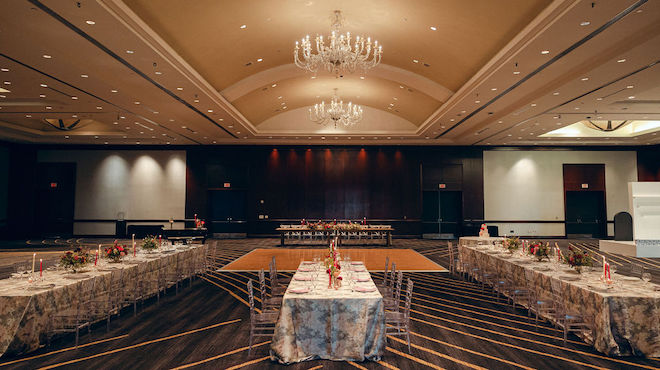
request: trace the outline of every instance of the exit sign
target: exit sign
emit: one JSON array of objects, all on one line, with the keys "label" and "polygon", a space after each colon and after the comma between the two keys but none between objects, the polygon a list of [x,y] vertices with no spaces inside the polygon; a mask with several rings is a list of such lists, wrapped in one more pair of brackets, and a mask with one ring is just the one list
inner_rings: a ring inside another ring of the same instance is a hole
[{"label": "exit sign", "polygon": [[582,185],[581,183],[581,188],[583,189],[587,189],[589,188],[589,184],[587,183],[583,183]]},{"label": "exit sign", "polygon": [[50,188],[57,188],[58,184],[57,182],[51,182],[50,184]]},{"label": "exit sign", "polygon": [[223,184],[224,188],[229,188],[231,187],[231,183],[227,182],[226,182]]},{"label": "exit sign", "polygon": [[438,186],[440,189],[444,189],[446,188],[446,184],[438,184]]}]

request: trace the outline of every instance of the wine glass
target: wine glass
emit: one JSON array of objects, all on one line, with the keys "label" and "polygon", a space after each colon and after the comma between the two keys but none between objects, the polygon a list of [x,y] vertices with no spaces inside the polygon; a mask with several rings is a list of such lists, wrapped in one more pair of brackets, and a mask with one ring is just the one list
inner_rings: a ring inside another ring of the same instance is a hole
[{"label": "wine glass", "polygon": [[650,281],[651,281],[651,273],[647,272],[643,272],[641,276],[641,280],[643,280],[646,286],[648,286]]}]

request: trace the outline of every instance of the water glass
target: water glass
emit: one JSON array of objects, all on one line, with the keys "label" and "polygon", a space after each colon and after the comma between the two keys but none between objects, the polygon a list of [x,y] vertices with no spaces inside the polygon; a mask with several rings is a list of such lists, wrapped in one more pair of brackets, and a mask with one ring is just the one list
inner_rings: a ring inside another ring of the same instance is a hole
[{"label": "water glass", "polygon": [[651,273],[647,272],[643,272],[645,273],[642,273],[641,278],[644,282],[646,286],[648,286],[650,281],[651,281]]}]

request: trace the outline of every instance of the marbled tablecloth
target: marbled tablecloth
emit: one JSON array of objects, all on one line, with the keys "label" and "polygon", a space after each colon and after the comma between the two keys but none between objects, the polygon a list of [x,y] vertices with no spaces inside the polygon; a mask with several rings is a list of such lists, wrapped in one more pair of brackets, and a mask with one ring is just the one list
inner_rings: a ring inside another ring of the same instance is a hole
[{"label": "marbled tablecloth", "polygon": [[[16,355],[36,350],[46,335],[50,314],[73,307],[77,301],[89,298],[80,296],[79,292],[85,290],[84,286],[94,283],[94,290],[97,295],[107,291],[110,284],[118,279],[121,270],[123,270],[124,284],[127,290],[134,286],[132,280],[138,278],[154,282],[147,290],[153,294],[157,291],[157,275],[161,262],[167,266],[167,270],[173,272],[178,263],[191,263],[194,267],[205,259],[206,246],[182,247],[162,253],[145,254],[139,251],[136,257],[127,256],[122,263],[110,264],[102,260],[97,267],[89,266],[76,275],[61,270],[53,271],[44,271],[44,282],[28,283],[27,279],[0,279],[0,355]],[[54,284],[55,286],[47,289],[33,290],[35,285]]]},{"label": "marbled tablecloth", "polygon": [[[367,270],[362,266],[357,267],[361,272],[350,271],[344,265],[343,278],[343,286],[337,290],[328,288],[328,276],[323,270],[316,277],[316,288],[312,290],[310,281],[298,281],[297,277],[314,277],[314,273],[297,271],[294,276],[284,296],[281,310],[271,345],[271,359],[287,364],[316,359],[322,359],[352,361],[379,360],[385,347],[385,330],[383,298],[377,289],[372,292],[362,292],[354,291],[355,287],[376,287]],[[296,294],[290,290],[302,287],[310,287],[310,293]],[[358,277],[366,282],[354,282]]]},{"label": "marbled tablecloth", "polygon": [[500,248],[478,247],[475,240],[461,240],[458,247],[462,260],[477,266],[485,266],[503,276],[511,276],[515,282],[521,286],[525,285],[525,269],[532,269],[535,281],[543,294],[551,297],[551,279],[558,279],[564,283],[566,303],[569,309],[580,312],[593,318],[594,336],[586,335],[583,339],[592,344],[599,351],[610,356],[627,356],[632,355],[652,357],[660,357],[660,293],[654,290],[653,284],[645,285],[641,280],[619,275],[612,277],[619,283],[609,286],[600,281],[601,272],[598,268],[578,274],[566,265],[557,265],[547,262],[537,262],[532,258],[522,256],[517,252],[512,255]]}]

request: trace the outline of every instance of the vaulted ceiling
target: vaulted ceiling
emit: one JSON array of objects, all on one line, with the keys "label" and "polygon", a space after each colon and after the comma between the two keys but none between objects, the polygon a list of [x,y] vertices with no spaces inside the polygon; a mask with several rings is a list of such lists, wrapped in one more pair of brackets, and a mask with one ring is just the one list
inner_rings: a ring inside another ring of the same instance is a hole
[{"label": "vaulted ceiling", "polygon": [[[99,0],[95,1],[17,0],[0,2],[0,109],[0,139],[28,142],[94,144],[300,144],[315,143],[461,145],[635,145],[660,143],[656,128],[635,134],[589,135],[589,129],[558,135],[551,132],[585,120],[637,120],[652,128],[660,114],[660,1],[478,0],[391,0],[335,1]],[[324,72],[308,73],[292,64],[294,43],[305,35],[328,35],[334,9],[343,11],[345,32],[375,38],[384,46],[382,64],[367,72],[346,73],[341,77]],[[364,107],[364,120],[352,127],[321,126],[307,119],[308,107],[331,97],[334,89],[344,98]]]}]

